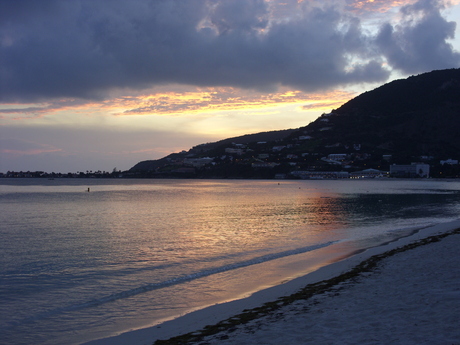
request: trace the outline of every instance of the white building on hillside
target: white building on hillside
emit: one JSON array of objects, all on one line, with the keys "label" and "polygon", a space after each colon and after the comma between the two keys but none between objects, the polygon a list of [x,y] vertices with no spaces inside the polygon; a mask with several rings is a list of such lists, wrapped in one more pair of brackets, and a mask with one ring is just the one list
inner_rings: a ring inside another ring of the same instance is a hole
[{"label": "white building on hillside", "polygon": [[209,157],[206,157],[202,158],[188,158],[184,159],[183,164],[187,166],[191,166],[199,168],[204,166],[212,162],[213,160],[214,159]]},{"label": "white building on hillside", "polygon": [[397,165],[395,164],[390,166],[390,176],[394,177],[417,178],[415,177],[428,178],[429,174],[430,167],[428,164],[418,163],[413,163],[409,165]]}]

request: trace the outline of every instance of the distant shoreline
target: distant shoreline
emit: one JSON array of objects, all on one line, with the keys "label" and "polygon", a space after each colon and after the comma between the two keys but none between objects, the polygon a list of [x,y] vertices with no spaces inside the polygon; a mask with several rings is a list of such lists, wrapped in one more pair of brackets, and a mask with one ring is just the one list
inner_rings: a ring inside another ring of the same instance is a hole
[{"label": "distant shoreline", "polygon": [[319,181],[323,180],[327,181],[338,180],[392,180],[405,181],[403,180],[412,181],[459,181],[460,178],[451,177],[441,178],[438,177],[434,178],[405,178],[395,177],[373,178],[360,179],[348,178],[335,178],[313,179],[303,179],[287,178],[283,179],[273,178],[228,178],[220,177],[210,178],[188,177],[92,177],[88,176],[82,177],[69,177],[65,176],[57,177],[14,177],[0,176],[0,181],[5,180],[19,180],[23,179],[40,180],[230,180],[265,180],[282,182],[283,181]]}]

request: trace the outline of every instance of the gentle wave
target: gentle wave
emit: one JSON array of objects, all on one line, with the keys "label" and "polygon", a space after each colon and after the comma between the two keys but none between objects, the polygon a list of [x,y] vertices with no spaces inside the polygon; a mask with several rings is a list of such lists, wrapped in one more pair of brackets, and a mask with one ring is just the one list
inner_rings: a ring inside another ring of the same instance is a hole
[{"label": "gentle wave", "polygon": [[320,244],[307,246],[285,251],[269,254],[243,261],[218,267],[211,268],[174,278],[163,282],[148,284],[128,290],[112,294],[106,296],[82,303],[54,309],[27,318],[20,321],[11,322],[6,328],[10,328],[23,323],[27,323],[46,318],[66,312],[80,310],[101,305],[140,294],[188,282],[220,273],[250,266],[267,262],[289,256],[305,253],[329,246],[339,241],[330,241]]}]

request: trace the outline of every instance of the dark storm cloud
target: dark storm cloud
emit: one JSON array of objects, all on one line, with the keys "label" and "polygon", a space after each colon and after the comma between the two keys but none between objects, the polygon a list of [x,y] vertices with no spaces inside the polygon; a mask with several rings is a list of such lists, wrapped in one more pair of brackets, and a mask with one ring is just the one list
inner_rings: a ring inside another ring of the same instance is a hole
[{"label": "dark storm cloud", "polygon": [[460,53],[453,51],[452,46],[445,40],[454,38],[456,26],[456,22],[447,22],[441,15],[442,4],[438,1],[430,0],[421,0],[413,5],[409,5],[402,8],[401,13],[403,17],[403,21],[400,25],[394,26],[387,24],[382,27],[376,41],[382,52],[386,57],[391,65],[405,73],[414,73],[428,70],[458,67],[460,62]]},{"label": "dark storm cloud", "polygon": [[[351,83],[384,81],[390,73],[382,67],[382,58],[376,53],[375,42],[394,67],[405,70],[404,58],[415,61],[406,65],[423,70],[441,67],[456,67],[460,60],[445,40],[453,35],[455,24],[446,22],[438,12],[432,16],[424,7],[436,8],[436,2],[424,1],[404,9],[408,18],[412,12],[423,13],[423,18],[394,27],[389,24],[383,27],[377,40],[365,33],[359,20],[333,6],[312,6],[311,2],[300,4],[295,16],[274,19],[269,3],[262,0],[117,0],[107,1],[93,0],[57,1],[2,1],[0,7],[0,101],[31,101],[57,97],[102,98],[111,90],[119,88],[142,89],[161,84],[176,83],[203,86],[227,86],[272,90],[282,84],[308,91],[315,91]],[[428,42],[424,39],[430,25]]]}]

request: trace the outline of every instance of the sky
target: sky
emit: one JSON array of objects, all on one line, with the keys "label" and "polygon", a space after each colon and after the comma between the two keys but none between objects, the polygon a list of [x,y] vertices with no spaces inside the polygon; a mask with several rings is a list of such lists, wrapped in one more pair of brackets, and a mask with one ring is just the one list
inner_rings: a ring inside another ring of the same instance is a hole
[{"label": "sky", "polygon": [[307,125],[323,113],[328,113],[359,94],[393,80],[434,70],[460,67],[460,0],[129,0],[0,0],[0,172],[19,171],[71,172],[127,170],[140,161],[160,158],[200,144],[251,133],[300,127]]}]

